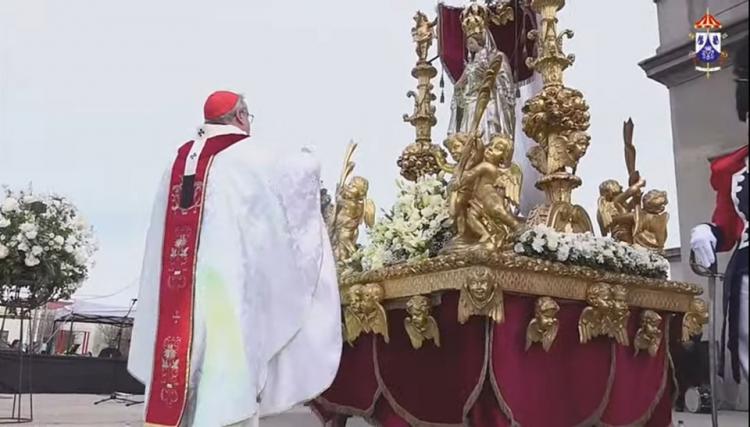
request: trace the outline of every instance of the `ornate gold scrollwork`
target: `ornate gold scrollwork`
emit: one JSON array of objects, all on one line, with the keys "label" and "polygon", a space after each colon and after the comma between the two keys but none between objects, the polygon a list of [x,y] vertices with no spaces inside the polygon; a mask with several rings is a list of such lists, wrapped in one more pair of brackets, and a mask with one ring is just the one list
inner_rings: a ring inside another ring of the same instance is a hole
[{"label": "ornate gold scrollwork", "polygon": [[468,277],[461,289],[458,307],[458,319],[459,323],[464,324],[471,316],[476,315],[487,316],[491,318],[497,323],[502,323],[504,319],[503,297],[501,289],[499,288],[493,271],[489,269],[482,269],[474,272]]},{"label": "ornate gold scrollwork", "polygon": [[430,315],[431,305],[429,297],[421,295],[410,297],[406,305],[406,310],[409,315],[404,321],[404,325],[412,345],[416,349],[420,349],[425,341],[433,340],[436,347],[440,347],[440,338],[438,326],[436,320]]},{"label": "ornate gold scrollwork", "polygon": [[385,342],[389,342],[388,328],[386,311],[382,305],[384,294],[382,286],[375,283],[365,285],[354,285],[348,288],[345,294],[347,304],[344,309],[345,333],[346,340],[351,346],[362,333],[373,333],[383,335]]},{"label": "ornate gold scrollwork", "polygon": [[661,325],[662,318],[659,314],[652,310],[644,310],[641,314],[640,326],[634,339],[635,356],[642,350],[647,351],[650,356],[654,357],[657,353],[661,343],[663,333],[660,327]]},{"label": "ornate gold scrollwork", "polygon": [[694,298],[690,305],[689,311],[683,315],[682,330],[682,341],[686,343],[690,341],[692,337],[701,334],[704,325],[708,324],[709,319],[708,308],[705,301],[699,298]]},{"label": "ornate gold scrollwork", "polygon": [[541,343],[545,352],[549,351],[557,335],[559,327],[559,322],[556,316],[559,311],[559,306],[555,300],[549,297],[541,297],[536,300],[535,309],[535,316],[530,322],[527,328],[526,341],[526,351],[535,343]]}]

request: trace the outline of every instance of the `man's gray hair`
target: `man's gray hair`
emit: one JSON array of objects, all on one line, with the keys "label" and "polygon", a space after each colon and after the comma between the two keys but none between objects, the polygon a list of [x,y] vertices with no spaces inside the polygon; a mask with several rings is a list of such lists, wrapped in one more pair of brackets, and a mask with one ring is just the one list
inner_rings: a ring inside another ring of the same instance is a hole
[{"label": "man's gray hair", "polygon": [[239,95],[238,103],[227,113],[215,119],[205,121],[206,124],[217,124],[221,125],[224,124],[228,124],[232,122],[237,112],[243,109],[248,109],[243,95]]}]

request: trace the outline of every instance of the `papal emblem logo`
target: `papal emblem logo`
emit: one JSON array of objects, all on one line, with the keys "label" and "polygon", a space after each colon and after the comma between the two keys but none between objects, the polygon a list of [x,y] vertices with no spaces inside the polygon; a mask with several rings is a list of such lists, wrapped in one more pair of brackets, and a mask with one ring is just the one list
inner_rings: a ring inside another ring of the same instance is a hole
[{"label": "papal emblem logo", "polygon": [[722,39],[726,38],[727,34],[721,32],[722,24],[707,10],[704,16],[694,23],[695,32],[690,34],[691,39],[695,41],[694,50],[691,54],[695,63],[695,70],[705,73],[708,78],[712,72],[720,71],[724,65],[728,57],[727,53],[722,51]]}]

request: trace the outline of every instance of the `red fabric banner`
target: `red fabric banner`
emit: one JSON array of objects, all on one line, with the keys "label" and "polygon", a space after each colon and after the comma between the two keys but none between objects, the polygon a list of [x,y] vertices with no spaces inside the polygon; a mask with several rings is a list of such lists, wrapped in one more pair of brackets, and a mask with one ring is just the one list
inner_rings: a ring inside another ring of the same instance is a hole
[{"label": "red fabric banner", "polygon": [[[517,82],[522,82],[532,77],[533,71],[525,64],[526,58],[535,56],[535,41],[527,40],[527,33],[531,30],[537,28],[536,15],[528,6],[523,5],[524,1],[514,0],[515,13],[514,20],[506,22],[504,26],[500,26],[490,23],[489,28],[497,48],[505,54],[509,61]],[[460,16],[463,8],[438,4],[438,14],[439,54],[444,67],[453,83],[462,75],[467,55]]]},{"label": "red fabric banner", "polygon": [[[186,403],[188,378],[190,370],[190,356],[192,333],[195,272],[206,184],[211,163],[216,154],[248,136],[239,134],[213,137],[207,140],[199,156],[195,175],[184,177],[184,173],[188,155],[194,142],[190,141],[181,147],[172,168],[167,207],[162,252],[162,264],[159,295],[159,315],[157,327],[153,370],[146,410],[146,426],[176,426],[180,423]],[[185,193],[184,184],[189,192]]]}]

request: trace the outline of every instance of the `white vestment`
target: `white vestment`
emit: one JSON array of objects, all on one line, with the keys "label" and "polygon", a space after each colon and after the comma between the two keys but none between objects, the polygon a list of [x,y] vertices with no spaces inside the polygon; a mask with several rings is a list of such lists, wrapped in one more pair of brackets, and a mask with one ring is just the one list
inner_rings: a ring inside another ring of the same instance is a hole
[{"label": "white vestment", "polygon": [[[193,321],[193,335],[187,408],[182,424],[207,427],[228,425],[283,412],[322,393],[332,382],[337,371],[342,347],[340,305],[334,259],[320,210],[320,165],[308,152],[273,152],[272,145],[245,139],[218,153],[208,173],[196,269]],[[129,371],[145,385],[148,399],[153,366],[158,312],[162,246],[171,166],[159,185],[148,233],[140,283],[137,311],[128,364]],[[241,131],[231,126],[206,125],[203,139]]]}]

